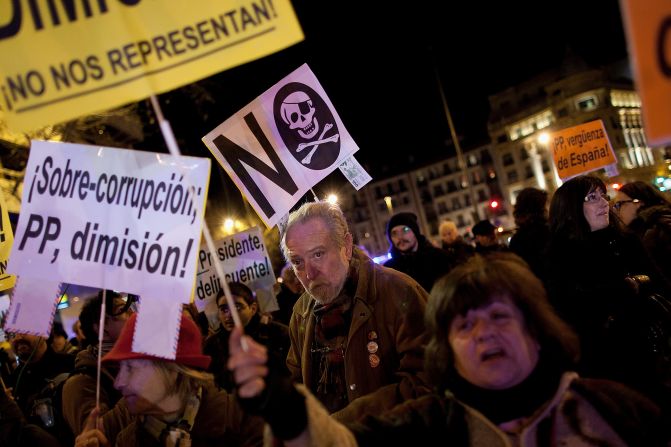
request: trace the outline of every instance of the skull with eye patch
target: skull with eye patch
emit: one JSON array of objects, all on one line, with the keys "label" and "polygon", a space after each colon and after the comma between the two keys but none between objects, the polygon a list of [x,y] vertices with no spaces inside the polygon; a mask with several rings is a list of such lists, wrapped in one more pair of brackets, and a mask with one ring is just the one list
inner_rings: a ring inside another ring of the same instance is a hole
[{"label": "skull with eye patch", "polygon": [[303,139],[311,139],[319,130],[319,123],[315,116],[315,108],[311,99],[304,91],[297,91],[287,96],[282,103],[280,110],[282,118],[289,128],[296,131]]},{"label": "skull with eye patch", "polygon": [[290,153],[305,167],[315,170],[320,170],[330,166],[336,161],[340,152],[340,135],[334,115],[324,99],[313,89],[308,85],[296,82],[290,82],[279,89],[275,95],[273,109],[274,117],[278,132]]}]

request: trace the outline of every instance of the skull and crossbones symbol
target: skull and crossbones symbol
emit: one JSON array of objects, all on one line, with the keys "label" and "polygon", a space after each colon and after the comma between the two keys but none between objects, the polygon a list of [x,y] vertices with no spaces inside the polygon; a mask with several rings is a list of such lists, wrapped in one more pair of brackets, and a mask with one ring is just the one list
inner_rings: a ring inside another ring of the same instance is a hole
[{"label": "skull and crossbones symbol", "polygon": [[[316,110],[310,97],[304,91],[295,91],[287,96],[282,103],[280,113],[283,121],[303,139],[310,140],[316,136],[320,129],[320,124],[315,114]],[[333,128],[333,123],[326,123],[323,127],[322,131],[316,140],[299,143],[296,149],[296,153],[300,153],[307,148],[311,148],[310,152],[300,162],[305,165],[310,164],[313,156],[320,145],[329,142],[337,143],[340,136],[338,132],[326,138],[326,133]]]}]

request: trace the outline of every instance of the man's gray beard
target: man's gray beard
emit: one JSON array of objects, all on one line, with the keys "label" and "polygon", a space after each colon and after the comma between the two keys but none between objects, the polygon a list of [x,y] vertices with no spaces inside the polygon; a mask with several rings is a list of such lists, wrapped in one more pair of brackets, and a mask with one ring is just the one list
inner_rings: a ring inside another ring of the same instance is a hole
[{"label": "man's gray beard", "polygon": [[[328,297],[322,297],[314,295],[307,287],[306,290],[307,292],[317,303],[322,305],[331,303],[333,301],[341,294],[347,277],[345,277],[342,282],[342,284],[338,287],[337,292]],[[328,290],[334,290],[334,288],[328,287]]]}]

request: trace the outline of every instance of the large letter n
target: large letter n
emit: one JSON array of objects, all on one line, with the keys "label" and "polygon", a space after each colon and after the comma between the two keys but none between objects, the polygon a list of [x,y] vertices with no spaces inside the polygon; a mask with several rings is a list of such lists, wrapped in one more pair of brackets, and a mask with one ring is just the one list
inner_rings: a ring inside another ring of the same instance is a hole
[{"label": "large letter n", "polygon": [[275,211],[241,162],[245,163],[273,182],[289,194],[293,195],[299,189],[286,169],[252,113],[248,113],[244,118],[247,125],[273,164],[274,169],[269,166],[249,152],[222,135],[215,137],[213,142],[268,218],[274,215]]}]

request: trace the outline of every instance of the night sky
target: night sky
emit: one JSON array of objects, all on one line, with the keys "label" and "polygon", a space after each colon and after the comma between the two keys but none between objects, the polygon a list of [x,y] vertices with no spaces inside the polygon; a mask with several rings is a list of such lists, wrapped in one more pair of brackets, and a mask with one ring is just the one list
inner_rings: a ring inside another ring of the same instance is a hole
[{"label": "night sky", "polygon": [[[384,2],[343,0],[333,1],[295,0],[293,4],[305,35],[305,41],[280,52],[200,81],[197,85],[161,96],[166,116],[172,123],[186,153],[203,156],[208,152],[199,140],[202,136],[303,63],[308,64],[322,84],[360,150],[355,156],[375,178],[396,174],[452,154],[449,129],[443,111],[435,76],[438,69],[462,146],[467,149],[487,142],[488,96],[549,69],[559,67],[568,50],[595,68],[627,57],[625,39],[617,0],[564,1],[551,3],[534,1],[500,2]],[[194,95],[201,99],[194,105]]]}]

